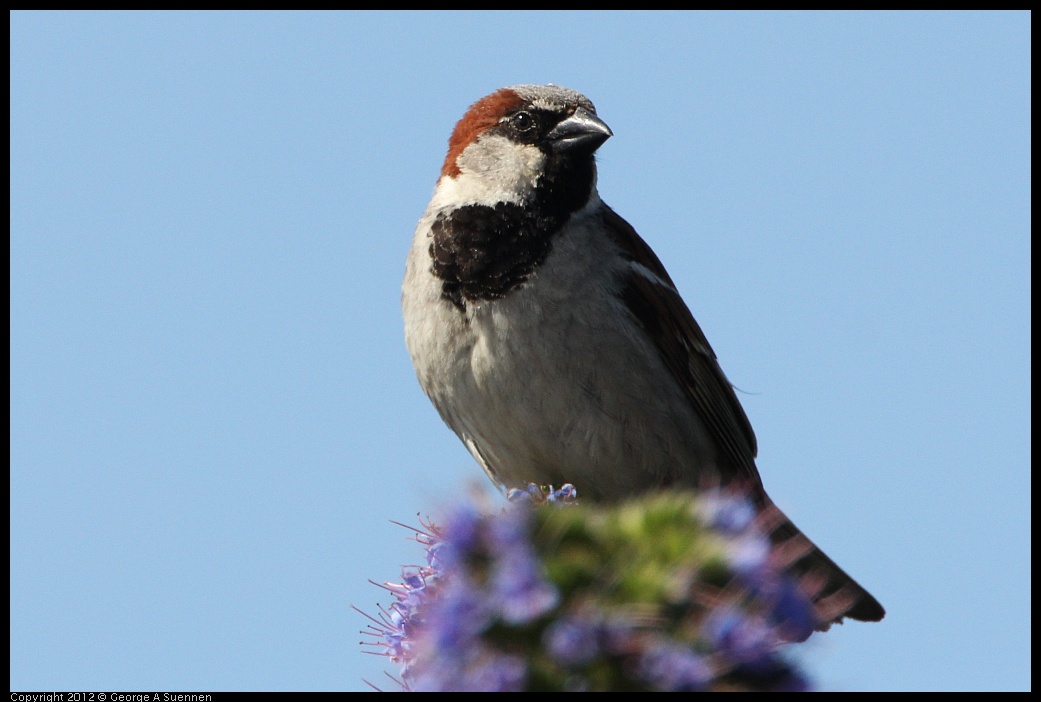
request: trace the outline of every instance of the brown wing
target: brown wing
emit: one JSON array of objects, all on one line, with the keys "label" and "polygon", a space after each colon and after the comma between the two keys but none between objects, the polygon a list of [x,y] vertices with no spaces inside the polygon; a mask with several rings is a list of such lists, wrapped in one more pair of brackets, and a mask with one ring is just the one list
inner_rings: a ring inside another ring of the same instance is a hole
[{"label": "brown wing", "polygon": [[756,439],[752,427],[704,334],[679,294],[666,270],[652,250],[626,221],[606,206],[605,225],[613,241],[635,266],[623,282],[622,297],[633,316],[650,339],[712,434],[722,455],[732,464],[733,474],[720,476],[725,481],[742,479],[761,489],[761,484],[754,461],[757,451]]},{"label": "brown wing", "polygon": [[678,293],[673,282],[655,254],[626,221],[607,207],[605,223],[613,241],[636,267],[623,282],[622,295],[629,310],[656,347],[664,361],[711,432],[723,455],[731,460],[733,474],[720,476],[724,480],[745,480],[759,490],[760,505],[769,517],[772,539],[790,554],[792,571],[803,575],[814,573],[824,577],[815,596],[821,631],[846,617],[866,621],[880,621],[886,612],[874,598],[807,538],[770,500],[763,490],[754,461],[757,449],[753,430],[730,384],[723,373],[705,336]]}]

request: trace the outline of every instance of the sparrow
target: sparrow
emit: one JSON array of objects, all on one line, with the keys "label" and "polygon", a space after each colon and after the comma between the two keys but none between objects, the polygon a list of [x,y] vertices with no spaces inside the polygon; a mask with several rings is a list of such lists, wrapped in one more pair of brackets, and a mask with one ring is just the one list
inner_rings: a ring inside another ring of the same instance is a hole
[{"label": "sparrow", "polygon": [[880,621],[885,611],[873,597],[803,535],[766,495],[756,466],[757,442],[749,421],[706,338],[658,257],[632,227],[599,198],[595,153],[613,133],[587,97],[556,85],[518,85],[498,90],[474,103],[454,128],[432,199],[419,221],[407,259],[402,298],[406,344],[422,388],[442,417],[493,481],[503,488],[572,483],[583,500],[617,501],[653,490],[735,484],[750,492],[761,512],[774,514],[772,539],[795,549],[794,569],[823,579],[816,600],[832,602],[818,629],[847,618]]}]

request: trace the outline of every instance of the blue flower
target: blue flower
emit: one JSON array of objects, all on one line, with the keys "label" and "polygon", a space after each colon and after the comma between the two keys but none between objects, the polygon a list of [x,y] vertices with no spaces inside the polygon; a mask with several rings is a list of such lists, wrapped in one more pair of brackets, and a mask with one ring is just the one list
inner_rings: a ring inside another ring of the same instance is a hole
[{"label": "blue flower", "polygon": [[639,673],[655,688],[662,691],[704,691],[715,676],[704,658],[687,647],[666,641],[659,641],[647,648],[642,654],[639,664]]},{"label": "blue flower", "polygon": [[600,639],[604,630],[600,623],[577,617],[557,619],[549,625],[542,638],[548,651],[554,658],[567,666],[576,667],[586,664],[601,652]]},{"label": "blue flower", "polygon": [[772,664],[773,655],[778,642],[773,630],[767,623],[758,617],[732,607],[724,607],[713,611],[702,629],[711,646],[736,665],[747,667],[751,670],[762,670]]},{"label": "blue flower", "polygon": [[699,505],[707,525],[725,534],[734,535],[742,534],[752,526],[756,515],[755,507],[748,498],[738,495],[729,495],[716,490],[706,492],[700,496]]},{"label": "blue flower", "polygon": [[807,596],[791,578],[772,573],[766,576],[758,578],[753,587],[753,593],[768,605],[768,616],[770,623],[776,627],[782,640],[792,642],[803,642],[815,631],[818,621],[812,604]]},{"label": "blue flower", "polygon": [[479,588],[468,582],[463,573],[453,575],[453,579],[439,589],[437,596],[426,607],[419,633],[425,645],[432,647],[442,655],[453,656],[465,653],[490,623],[492,614],[486,598]]},{"label": "blue flower", "polygon": [[426,523],[415,539],[426,547],[426,565],[403,568],[402,582],[384,584],[396,601],[369,620],[369,643],[400,666],[402,686],[405,691],[649,690],[806,690],[808,680],[778,652],[782,643],[806,638],[817,625],[812,603],[795,580],[780,570],[768,537],[759,530],[752,503],[737,495],[712,492],[697,497],[681,492],[650,496],[630,505],[558,510],[552,507],[575,504],[575,488],[567,484],[558,490],[533,486],[512,492],[508,508],[489,514],[468,503],[453,509],[436,525]]},{"label": "blue flower", "polygon": [[544,578],[541,571],[541,563],[530,553],[513,552],[512,557],[497,558],[493,572],[492,583],[493,596],[503,620],[512,624],[531,622],[554,608],[559,601],[559,595],[555,587]]}]

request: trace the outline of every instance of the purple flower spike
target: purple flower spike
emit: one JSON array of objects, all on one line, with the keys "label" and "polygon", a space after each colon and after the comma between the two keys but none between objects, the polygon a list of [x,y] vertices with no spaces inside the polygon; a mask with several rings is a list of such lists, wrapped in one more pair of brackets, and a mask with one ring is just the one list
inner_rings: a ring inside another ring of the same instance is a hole
[{"label": "purple flower spike", "polygon": [[544,639],[547,649],[553,657],[568,666],[576,667],[587,663],[599,654],[602,628],[598,623],[586,621],[578,618],[559,619],[548,627],[544,635]]},{"label": "purple flower spike", "polygon": [[776,639],[771,628],[758,618],[735,609],[726,608],[718,610],[711,615],[704,628],[710,644],[735,664],[747,667],[751,670],[764,670],[772,664],[776,645]]},{"label": "purple flower spike", "polygon": [[818,624],[812,602],[797,580],[781,569],[784,562],[763,532],[750,502],[737,495],[712,492],[699,496],[681,492],[649,497],[618,509],[612,505],[584,505],[560,512],[556,506],[573,504],[578,493],[567,483],[560,488],[534,486],[511,491],[507,508],[488,512],[471,503],[453,508],[437,525],[424,523],[415,538],[426,548],[426,565],[403,567],[401,582],[381,584],[395,600],[368,621],[365,644],[399,665],[403,691],[601,691],[808,690],[806,676],[780,653],[783,643],[806,639]]},{"label": "purple flower spike", "polygon": [[666,642],[661,642],[648,648],[641,657],[639,669],[641,676],[650,682],[653,687],[663,691],[703,691],[713,678],[712,671],[702,657],[686,647]]},{"label": "purple flower spike", "polygon": [[751,527],[756,515],[756,510],[750,501],[744,497],[727,495],[717,491],[710,491],[701,496],[700,503],[704,512],[706,524],[726,534],[737,535],[743,533]]}]

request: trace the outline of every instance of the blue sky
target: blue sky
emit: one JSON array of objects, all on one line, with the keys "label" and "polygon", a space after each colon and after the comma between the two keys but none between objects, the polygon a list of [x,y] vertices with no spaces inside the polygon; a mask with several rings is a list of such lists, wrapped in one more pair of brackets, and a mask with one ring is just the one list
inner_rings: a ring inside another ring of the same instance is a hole
[{"label": "blue sky", "polygon": [[15,13],[11,15],[11,680],[13,690],[362,690],[388,666],[357,647],[363,620],[349,605],[370,609],[387,600],[367,579],[389,580],[422,552],[392,520],[414,522],[484,476],[422,395],[404,347],[399,298],[406,250],[435,182],[451,128],[472,101],[506,84],[549,81],[583,91],[616,134],[600,150],[600,194],[654,246],[713,345],[758,434],[763,481],[796,523],[888,608],[883,624],[848,624],[814,638],[799,652],[820,687],[847,690],[1030,689],[1030,16],[1025,13],[774,14],[472,13]]}]

